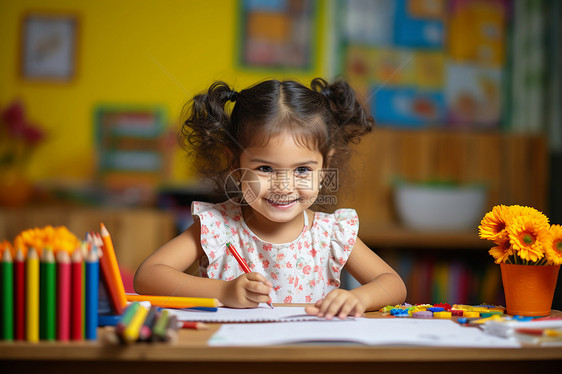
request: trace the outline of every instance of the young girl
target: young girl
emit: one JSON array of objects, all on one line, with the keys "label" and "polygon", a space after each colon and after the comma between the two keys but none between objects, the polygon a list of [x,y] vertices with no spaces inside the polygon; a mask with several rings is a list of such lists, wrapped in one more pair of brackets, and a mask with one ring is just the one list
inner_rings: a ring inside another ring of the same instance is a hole
[{"label": "young girl", "polygon": [[[406,293],[404,283],[394,270],[364,244],[357,236],[359,221],[354,209],[340,209],[331,214],[315,212],[309,208],[335,190],[334,181],[340,181],[350,154],[349,145],[371,130],[374,122],[358,102],[350,86],[341,80],[331,84],[321,79],[313,79],[310,89],[294,81],[267,80],[237,93],[223,82],[214,83],[206,93],[195,96],[188,106],[187,119],[182,129],[186,147],[194,157],[195,165],[204,176],[212,178],[229,199],[221,204],[193,202],[191,210],[196,222],[184,232],[160,248],[142,263],[135,276],[134,285],[137,293],[197,297],[214,297],[227,307],[250,308],[264,302],[285,303],[315,303],[306,308],[307,313],[327,318],[357,316],[385,305],[403,303]],[[343,267],[363,285],[350,291],[339,289],[341,272]],[[226,248],[229,241],[246,261],[252,273],[244,273],[236,259]],[[195,261],[199,262],[200,277],[183,273]]]}]

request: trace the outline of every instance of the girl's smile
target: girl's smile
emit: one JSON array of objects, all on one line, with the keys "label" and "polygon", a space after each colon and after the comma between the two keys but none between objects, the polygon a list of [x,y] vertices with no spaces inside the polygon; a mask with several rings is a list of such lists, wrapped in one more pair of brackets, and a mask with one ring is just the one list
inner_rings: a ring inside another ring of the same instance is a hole
[{"label": "girl's smile", "polygon": [[241,181],[241,189],[247,203],[251,208],[254,217],[249,222],[251,226],[259,232],[261,227],[265,227],[272,223],[288,223],[292,230],[293,224],[297,235],[302,229],[302,212],[313,205],[318,195],[323,158],[320,152],[297,143],[289,133],[282,133],[271,138],[265,146],[252,146],[243,151],[240,160],[240,168],[247,171]]}]

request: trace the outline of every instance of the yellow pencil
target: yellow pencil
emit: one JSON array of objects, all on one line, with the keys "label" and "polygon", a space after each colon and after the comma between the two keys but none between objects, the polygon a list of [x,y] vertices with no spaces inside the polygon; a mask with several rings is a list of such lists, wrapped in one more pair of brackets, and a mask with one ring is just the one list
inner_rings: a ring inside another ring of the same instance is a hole
[{"label": "yellow pencil", "polygon": [[30,342],[39,342],[39,260],[37,252],[34,248],[29,248],[26,261],[26,305],[27,303],[26,312],[26,340]]},{"label": "yellow pencil", "polygon": [[186,308],[201,307],[216,308],[222,305],[215,298],[211,298],[177,297],[167,296],[141,295],[137,295],[127,294],[126,297],[128,302],[141,301],[149,301],[153,305],[166,308],[179,308],[177,309]]},{"label": "yellow pencil", "polygon": [[148,309],[140,304],[139,307],[130,322],[125,328],[123,334],[123,338],[126,343],[132,343],[136,342],[139,336],[140,328],[141,328],[148,313]]}]

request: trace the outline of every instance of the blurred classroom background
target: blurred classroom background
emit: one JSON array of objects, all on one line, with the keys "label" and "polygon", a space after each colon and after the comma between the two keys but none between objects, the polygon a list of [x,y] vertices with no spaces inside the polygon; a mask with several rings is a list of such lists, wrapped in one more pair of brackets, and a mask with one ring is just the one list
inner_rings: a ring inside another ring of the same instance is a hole
[{"label": "blurred classroom background", "polygon": [[[224,201],[197,177],[176,140],[184,103],[219,79],[239,90],[265,78],[294,79],[308,85],[314,77],[347,79],[372,111],[378,127],[359,144],[353,166],[359,175],[353,182],[354,192],[338,191],[337,205],[356,208],[361,219],[360,237],[402,273],[409,289],[408,303],[504,303],[499,270],[487,252],[491,243],[478,239],[478,223],[483,214],[497,204],[531,205],[548,215],[552,223],[562,223],[562,151],[561,88],[562,5],[556,0],[168,0],[157,1],[103,0],[93,2],[21,0],[0,2],[0,240],[12,240],[22,229],[47,225],[65,225],[78,236],[98,228],[101,220],[112,231],[120,264],[131,274],[146,256],[191,223],[190,202],[196,200]],[[553,306],[562,309],[562,292],[558,289]]]}]

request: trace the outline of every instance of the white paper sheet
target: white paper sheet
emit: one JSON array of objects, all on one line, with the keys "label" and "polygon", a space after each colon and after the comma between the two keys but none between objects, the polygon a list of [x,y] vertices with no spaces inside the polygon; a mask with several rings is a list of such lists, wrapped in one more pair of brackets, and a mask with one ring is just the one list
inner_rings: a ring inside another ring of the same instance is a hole
[{"label": "white paper sheet", "polygon": [[268,306],[264,304],[257,308],[247,309],[220,308],[215,312],[211,312],[185,309],[183,310],[174,310],[173,313],[177,316],[179,321],[216,322],[226,323],[237,322],[277,322],[300,321],[304,321],[325,320],[314,316],[306,315],[304,307],[280,307],[272,309]]},{"label": "white paper sheet", "polygon": [[212,337],[207,344],[214,346],[256,346],[316,342],[345,342],[370,345],[429,346],[452,347],[501,348],[516,348],[520,346],[518,342],[513,339],[502,338],[486,334],[478,328],[472,327],[463,327],[449,320],[387,319],[377,319],[359,318],[354,320],[340,320],[336,319],[328,321],[272,323],[236,324],[223,325]]}]

